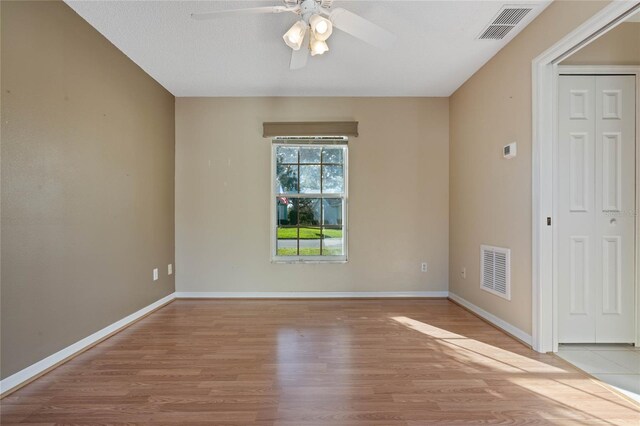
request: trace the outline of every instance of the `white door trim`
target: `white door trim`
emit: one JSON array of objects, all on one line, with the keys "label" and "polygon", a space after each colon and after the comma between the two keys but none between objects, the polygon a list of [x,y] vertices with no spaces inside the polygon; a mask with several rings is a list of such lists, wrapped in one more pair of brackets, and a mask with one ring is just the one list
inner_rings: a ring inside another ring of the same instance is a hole
[{"label": "white door trim", "polygon": [[547,226],[547,218],[557,218],[557,213],[554,198],[554,171],[557,158],[554,154],[557,131],[557,89],[558,63],[585,44],[601,36],[621,22],[628,15],[640,7],[640,0],[631,1],[614,1],[540,55],[532,61],[532,239],[532,347],[539,352],[557,351],[557,328],[554,301],[556,297],[553,283],[557,272],[554,268],[554,249],[556,236],[552,226]]}]

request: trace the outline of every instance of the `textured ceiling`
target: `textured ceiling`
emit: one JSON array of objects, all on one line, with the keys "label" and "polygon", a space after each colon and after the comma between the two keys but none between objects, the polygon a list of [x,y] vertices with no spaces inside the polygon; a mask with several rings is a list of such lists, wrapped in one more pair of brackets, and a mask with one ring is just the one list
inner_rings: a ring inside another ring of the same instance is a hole
[{"label": "textured ceiling", "polygon": [[[285,14],[231,17],[210,21],[196,21],[190,18],[190,13],[207,11],[281,4],[278,0],[270,1],[113,1],[102,0],[82,1],[66,0],[70,6],[143,69],[176,96],[448,96],[497,52],[547,5],[546,1],[509,2],[484,1],[334,1],[334,7],[342,7],[359,14],[396,34],[398,38],[391,50],[381,51],[337,30],[328,41],[331,50],[323,56],[310,57],[306,68],[294,71],[288,69],[290,50],[283,42],[282,35],[295,21],[295,15]],[[526,19],[502,41],[476,40],[477,36],[492,19],[504,4],[532,4],[536,6]]]}]

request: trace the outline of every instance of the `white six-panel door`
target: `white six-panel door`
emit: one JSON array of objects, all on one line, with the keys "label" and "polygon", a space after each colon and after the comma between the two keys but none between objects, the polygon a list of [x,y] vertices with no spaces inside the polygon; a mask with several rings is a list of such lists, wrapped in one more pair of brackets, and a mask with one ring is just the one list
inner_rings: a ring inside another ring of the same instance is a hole
[{"label": "white six-panel door", "polygon": [[563,76],[559,77],[558,98],[559,102],[558,191],[558,343],[633,343],[635,330],[634,251],[635,227],[635,131],[636,127],[635,76]]}]

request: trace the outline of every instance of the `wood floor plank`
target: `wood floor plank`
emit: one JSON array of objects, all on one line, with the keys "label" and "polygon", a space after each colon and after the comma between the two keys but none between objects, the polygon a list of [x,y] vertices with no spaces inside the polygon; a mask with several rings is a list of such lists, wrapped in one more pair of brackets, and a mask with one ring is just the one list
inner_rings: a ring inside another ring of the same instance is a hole
[{"label": "wood floor plank", "polygon": [[640,408],[554,356],[537,353],[447,300],[333,300],[178,300],[166,306],[0,401],[0,424],[30,425],[63,424],[238,425],[256,426],[361,425],[410,426],[430,424],[485,424],[640,425]]}]

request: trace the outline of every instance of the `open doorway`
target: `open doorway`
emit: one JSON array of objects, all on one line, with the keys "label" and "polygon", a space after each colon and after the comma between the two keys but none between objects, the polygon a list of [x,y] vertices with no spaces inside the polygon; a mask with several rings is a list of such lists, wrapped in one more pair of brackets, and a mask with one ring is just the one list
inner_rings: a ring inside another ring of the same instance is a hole
[{"label": "open doorway", "polygon": [[[584,39],[549,63],[551,84],[541,84],[553,94],[547,101],[551,108],[550,151],[541,155],[538,171],[553,189],[551,195],[538,188],[538,213],[543,211],[543,204],[551,202],[547,223],[554,226],[538,233],[538,248],[552,248],[542,256],[538,251],[537,266],[552,265],[546,272],[539,269],[538,282],[534,282],[534,298],[538,303],[533,323],[537,325],[537,350],[557,352],[563,358],[640,402],[640,290],[638,286],[638,247],[640,239],[638,218],[640,155],[638,151],[640,88],[640,12],[636,9],[622,13]],[[547,313],[551,321],[541,319]]]}]

